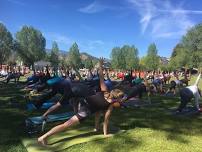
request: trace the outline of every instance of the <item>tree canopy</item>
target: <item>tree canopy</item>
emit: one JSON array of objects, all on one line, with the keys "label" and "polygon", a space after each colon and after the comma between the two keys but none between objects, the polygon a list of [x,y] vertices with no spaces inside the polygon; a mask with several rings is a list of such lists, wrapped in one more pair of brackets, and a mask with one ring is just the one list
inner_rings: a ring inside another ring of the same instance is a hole
[{"label": "tree canopy", "polygon": [[88,69],[92,69],[94,67],[93,62],[91,58],[89,58],[83,61],[84,65],[84,67]]},{"label": "tree canopy", "polygon": [[153,43],[149,45],[145,61],[145,64],[148,70],[157,70],[160,63],[160,60],[158,55],[158,51],[156,47],[155,43]]},{"label": "tree canopy", "polygon": [[75,43],[70,47],[69,52],[69,61],[70,65],[78,69],[80,68],[82,64],[81,61],[79,49],[77,43]]},{"label": "tree canopy", "polygon": [[55,68],[57,68],[59,64],[59,49],[57,44],[58,43],[54,41],[52,45],[51,54],[50,55],[50,59],[51,65]]},{"label": "tree canopy", "polygon": [[34,27],[23,26],[21,30],[16,34],[16,40],[19,46],[17,50],[19,55],[24,62],[25,64],[32,65],[34,64],[34,62],[38,61],[44,58],[46,53],[45,49],[46,43],[46,41],[44,37],[40,31],[36,29],[32,28]]},{"label": "tree canopy", "polygon": [[0,64],[4,63],[9,57],[13,48],[13,39],[11,34],[7,29],[1,22],[0,25]]},{"label": "tree canopy", "polygon": [[139,62],[138,53],[138,49],[133,46],[124,45],[121,49],[122,49],[125,59],[125,66],[127,67],[124,67],[128,70],[133,69],[138,69],[139,67]]},{"label": "tree canopy", "polygon": [[173,51],[170,61],[169,66],[172,70],[183,67],[190,67],[191,63],[190,56],[190,54],[188,50],[184,48],[182,44],[177,44]]},{"label": "tree canopy", "polygon": [[182,38],[181,42],[177,44],[173,50],[171,57],[171,59],[169,65],[172,69],[181,68],[179,67],[193,68],[193,67],[197,68],[202,66],[202,24],[198,24],[190,29],[188,31]]},{"label": "tree canopy", "polygon": [[119,69],[129,70],[132,69],[137,69],[139,66],[138,49],[133,46],[125,45],[121,48],[119,47],[115,47],[112,49],[111,56],[111,62],[112,68]]},{"label": "tree canopy", "polygon": [[195,26],[190,29],[182,39],[182,42],[184,49],[185,47],[190,57],[191,62],[190,63],[192,67],[197,67],[202,66],[202,24],[199,24]]}]

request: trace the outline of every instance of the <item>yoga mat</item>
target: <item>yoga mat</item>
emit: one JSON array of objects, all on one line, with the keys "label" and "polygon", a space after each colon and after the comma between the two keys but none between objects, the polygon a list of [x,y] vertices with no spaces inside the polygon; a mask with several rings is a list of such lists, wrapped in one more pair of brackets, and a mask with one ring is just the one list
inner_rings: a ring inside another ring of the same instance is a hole
[{"label": "yoga mat", "polygon": [[81,126],[77,126],[77,128],[71,128],[66,131],[59,134],[53,136],[48,139],[48,145],[46,146],[42,146],[38,144],[37,139],[38,138],[30,138],[22,139],[22,142],[23,144],[26,148],[28,152],[54,152],[69,148],[70,147],[77,144],[93,141],[103,139],[108,137],[112,137],[114,135],[118,133],[123,133],[124,131],[114,127],[114,128],[111,129],[109,136],[104,136],[103,133],[99,132],[94,132],[92,127],[84,127],[78,128]]},{"label": "yoga mat", "polygon": [[57,77],[47,80],[47,84],[50,86],[51,86],[65,79],[61,77]]},{"label": "yoga mat", "polygon": [[177,108],[173,108],[168,110],[168,114],[169,113],[173,115],[183,116],[187,116],[191,115],[200,114],[200,111],[196,110],[196,108],[192,106],[188,106],[181,111],[183,112],[177,112]]},{"label": "yoga mat", "polygon": [[[54,105],[55,105],[55,102],[48,102],[48,101],[44,103],[43,104],[40,108],[41,109],[48,109]],[[32,103],[28,103],[27,106],[27,110],[29,111],[36,110],[37,109],[35,105]]]},{"label": "yoga mat", "polygon": [[[74,115],[74,112],[69,112],[65,113],[52,115],[48,115],[47,120],[47,122],[51,122],[58,121],[66,120],[70,118]],[[34,124],[39,125],[43,123],[43,120],[41,116],[37,116],[39,117],[33,117],[26,119],[26,121],[30,121]]]},{"label": "yoga mat", "polygon": [[147,101],[142,101],[138,99],[132,98],[134,99],[131,99],[127,101],[122,103],[123,106],[128,107],[137,107],[148,106],[153,104],[151,101],[151,103]]}]

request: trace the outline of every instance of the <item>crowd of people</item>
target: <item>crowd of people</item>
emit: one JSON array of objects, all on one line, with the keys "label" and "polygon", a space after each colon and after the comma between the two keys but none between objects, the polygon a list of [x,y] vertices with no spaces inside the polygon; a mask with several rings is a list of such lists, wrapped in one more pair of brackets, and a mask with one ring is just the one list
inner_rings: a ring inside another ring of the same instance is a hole
[{"label": "crowd of people", "polygon": [[29,72],[29,71],[28,67],[22,66],[13,66],[5,65],[1,65],[0,68],[0,80],[1,78],[3,83],[4,82],[9,83],[11,79],[12,80],[13,79],[15,83],[19,82],[20,77],[26,75],[24,74],[28,74]]},{"label": "crowd of people", "polygon": [[[48,115],[66,104],[70,105],[75,114],[72,118],[61,124],[56,126],[42,136],[38,138],[38,142],[43,145],[47,145],[47,138],[68,128],[73,125],[81,123],[91,115],[95,113],[95,131],[100,130],[100,116],[103,111],[104,117],[103,131],[104,135],[108,135],[108,126],[111,113],[114,108],[121,107],[124,102],[128,101],[132,98],[142,98],[142,96],[146,96],[149,101],[151,95],[159,94],[163,95],[172,94],[174,97],[178,91],[181,99],[180,104],[176,111],[180,113],[193,98],[194,98],[196,110],[200,112],[199,99],[201,95],[201,92],[198,86],[201,76],[200,72],[194,85],[189,86],[190,74],[186,72],[179,72],[175,71],[170,73],[165,71],[161,72],[147,71],[148,72],[138,71],[133,71],[119,72],[103,69],[103,58],[100,59],[98,69],[92,71],[88,70],[77,72],[70,70],[61,69],[56,71],[51,70],[51,68],[47,66],[42,70],[34,72],[33,75],[27,78],[25,89],[37,92],[43,92],[43,90],[49,90],[49,92],[45,94],[39,99],[34,101],[35,108],[40,108],[44,102],[58,94],[62,95],[61,96],[52,107],[49,108],[42,116],[45,121]],[[19,81],[19,77],[29,72],[27,72],[26,68],[4,68],[6,67],[0,69],[0,76],[8,83],[11,79],[15,79],[15,81]],[[127,86],[127,91],[119,86]],[[80,74],[80,76],[76,75]]]}]

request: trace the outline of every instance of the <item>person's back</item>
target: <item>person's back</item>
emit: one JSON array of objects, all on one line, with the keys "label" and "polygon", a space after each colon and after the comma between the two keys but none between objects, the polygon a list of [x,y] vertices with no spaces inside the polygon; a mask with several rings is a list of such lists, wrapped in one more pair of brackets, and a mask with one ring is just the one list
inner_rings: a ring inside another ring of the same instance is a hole
[{"label": "person's back", "polygon": [[137,97],[142,98],[142,95],[145,91],[146,93],[146,87],[143,83],[132,87],[131,88],[128,94],[127,93],[127,97],[128,99],[134,97],[139,96]]},{"label": "person's back", "polygon": [[73,83],[71,87],[71,89],[73,93],[74,97],[79,97],[83,98],[81,97],[85,98],[89,96],[94,95],[96,91],[94,88],[87,85],[83,83]]},{"label": "person's back", "polygon": [[187,87],[180,90],[181,103],[180,104],[178,108],[178,111],[181,112],[183,108],[185,108],[188,102],[190,102],[193,97],[194,99],[196,108],[200,111],[199,102],[198,102],[201,95],[201,93],[199,89],[198,84],[200,80],[201,74],[198,75],[200,76],[198,76],[196,81],[195,81],[194,85],[190,86]]}]

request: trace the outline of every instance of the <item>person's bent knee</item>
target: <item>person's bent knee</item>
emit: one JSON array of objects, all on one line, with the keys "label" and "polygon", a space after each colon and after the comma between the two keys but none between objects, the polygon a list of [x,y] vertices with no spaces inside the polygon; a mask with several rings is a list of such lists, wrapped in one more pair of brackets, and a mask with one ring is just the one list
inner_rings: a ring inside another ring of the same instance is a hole
[{"label": "person's bent knee", "polygon": [[72,125],[80,123],[80,121],[76,115],[75,115],[67,121],[63,123],[63,126],[66,127],[72,126]]},{"label": "person's bent knee", "polygon": [[58,107],[62,106],[60,102],[57,102],[56,104]]}]

